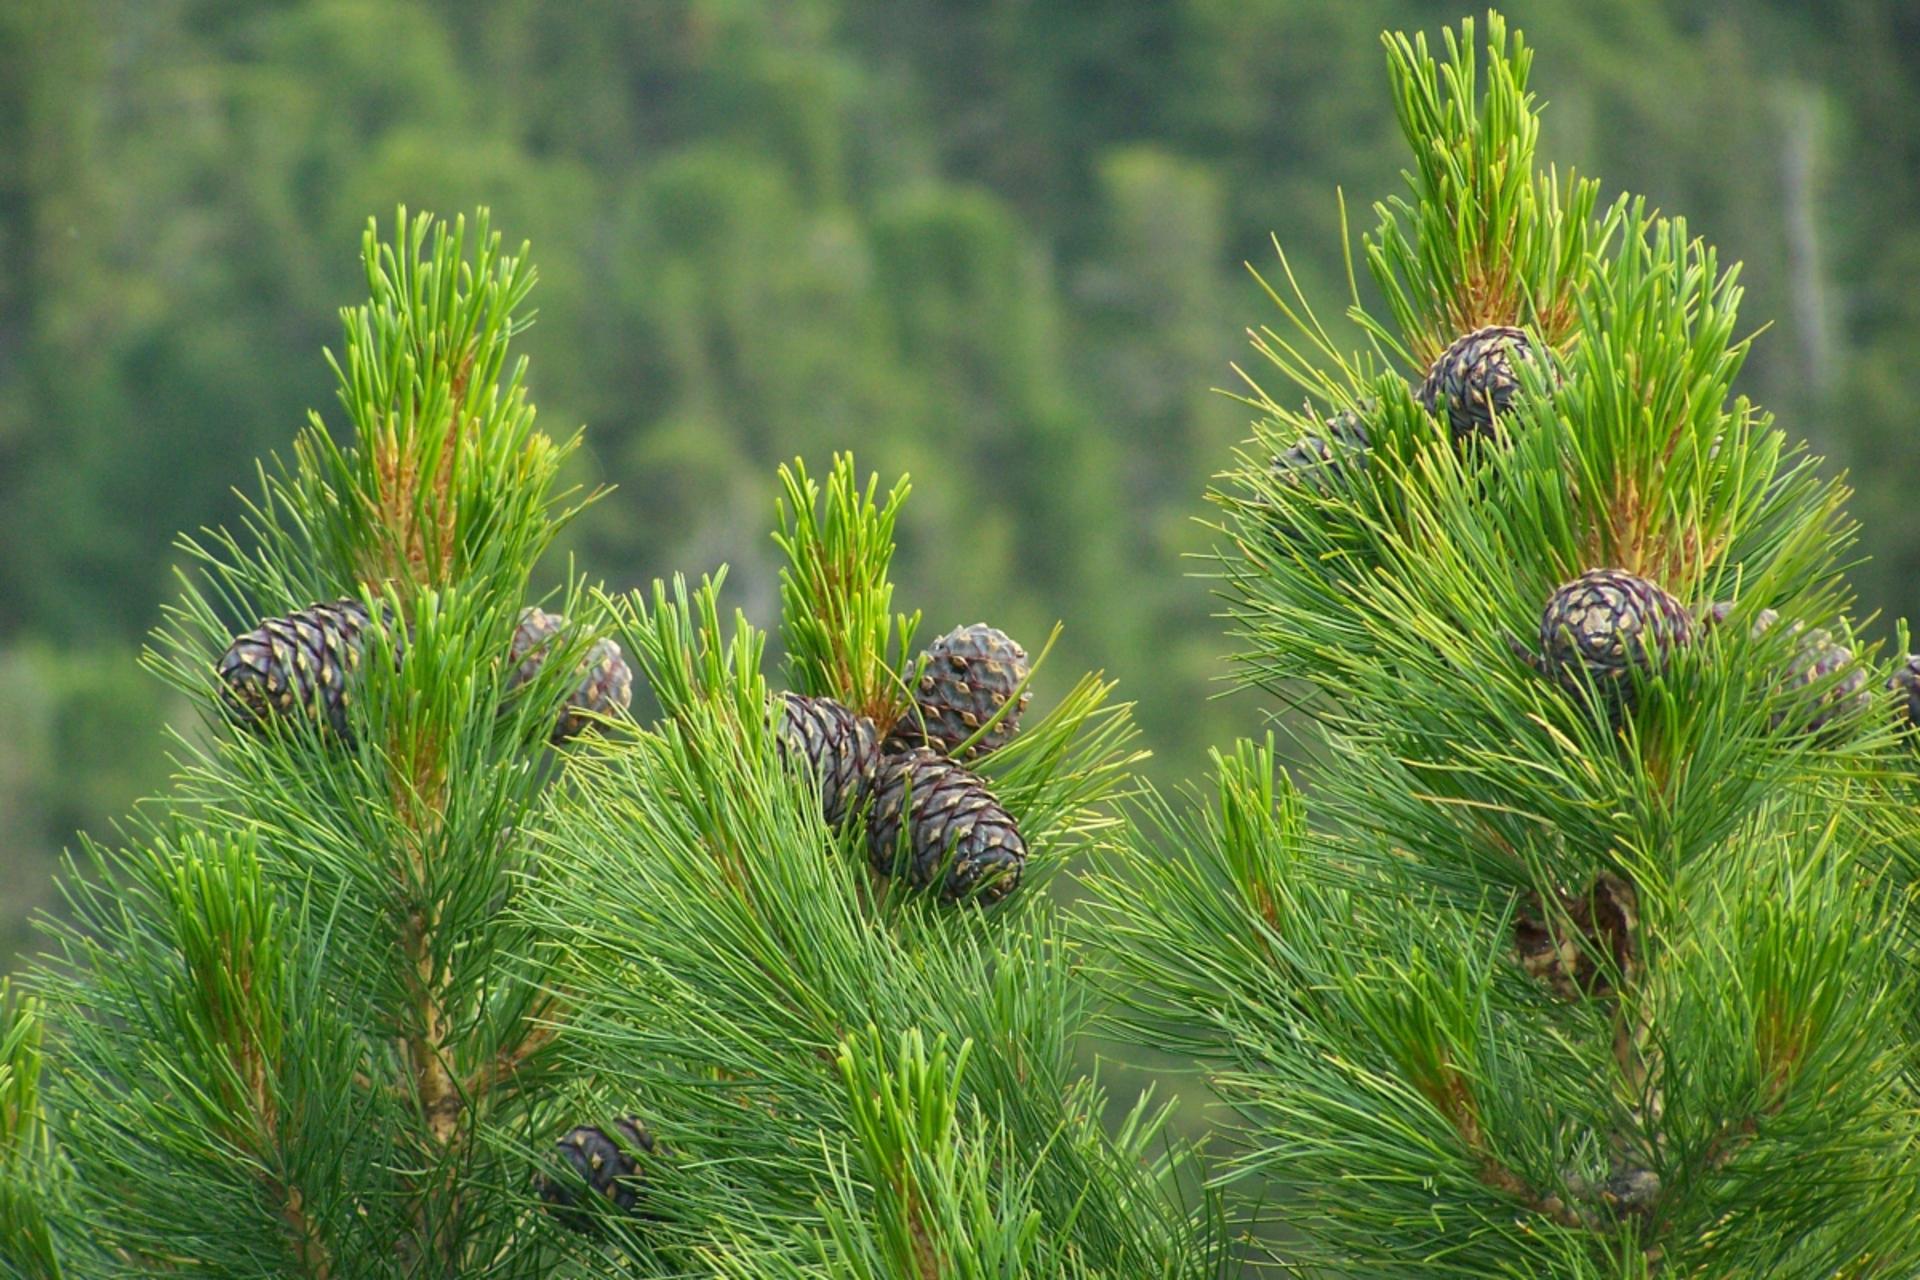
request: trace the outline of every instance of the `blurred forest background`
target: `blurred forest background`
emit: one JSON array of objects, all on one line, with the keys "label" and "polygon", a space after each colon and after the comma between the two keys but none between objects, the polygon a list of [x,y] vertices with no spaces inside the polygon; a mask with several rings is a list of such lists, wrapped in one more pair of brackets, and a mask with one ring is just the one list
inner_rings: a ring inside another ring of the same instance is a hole
[{"label": "blurred forest background", "polygon": [[[401,202],[451,215],[487,203],[510,242],[530,237],[543,280],[524,350],[547,428],[589,427],[577,479],[620,487],[575,528],[566,551],[615,588],[730,562],[733,598],[763,623],[771,617],[773,464],[855,446],[863,468],[915,475],[900,567],[905,603],[926,607],[930,632],[985,617],[1037,646],[1056,617],[1069,625],[1054,671],[1104,666],[1135,699],[1163,780],[1198,773],[1206,744],[1257,728],[1272,706],[1249,696],[1210,701],[1228,644],[1184,555],[1206,549],[1201,491],[1246,432],[1246,412],[1224,395],[1248,325],[1277,320],[1241,265],[1273,266],[1277,231],[1325,317],[1344,307],[1336,184],[1361,232],[1405,163],[1390,112],[1378,32],[1457,21],[1461,2],[1252,0],[0,0],[0,959],[28,943],[23,916],[52,902],[53,859],[77,827],[101,832],[168,771],[161,723],[193,724],[134,660],[172,585],[174,533],[232,520],[257,456],[284,449],[310,407],[340,423],[321,346],[336,343],[336,309],[362,297],[356,266],[361,225]],[[1920,604],[1920,432],[1920,8],[1910,0],[1543,0],[1506,6],[1536,48],[1548,157],[1649,196],[1746,264],[1748,328],[1768,323],[1743,386],[1855,479],[1870,562],[1858,577],[1881,634]]]}]

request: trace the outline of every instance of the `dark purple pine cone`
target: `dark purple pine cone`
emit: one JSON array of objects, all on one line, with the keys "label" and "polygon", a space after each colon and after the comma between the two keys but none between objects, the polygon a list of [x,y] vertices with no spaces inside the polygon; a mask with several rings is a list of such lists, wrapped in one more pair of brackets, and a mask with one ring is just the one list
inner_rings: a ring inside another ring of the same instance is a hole
[{"label": "dark purple pine cone", "polygon": [[[1703,636],[1724,625],[1729,620],[1737,606],[1733,601],[1722,601],[1703,606],[1695,610],[1694,617],[1697,630]],[[1764,608],[1754,615],[1749,631],[1750,636],[1758,637],[1778,621],[1778,613],[1770,608]]]},{"label": "dark purple pine cone", "polygon": [[556,1219],[576,1232],[590,1230],[593,1219],[587,1196],[598,1197],[622,1213],[634,1212],[644,1183],[639,1159],[655,1151],[655,1140],[638,1117],[628,1116],[614,1122],[612,1134],[596,1126],[577,1126],[556,1142],[559,1170],[539,1176],[538,1192]]},{"label": "dark purple pine cone", "polygon": [[1613,704],[1624,706],[1631,692],[1628,673],[1637,667],[1650,674],[1661,671],[1670,652],[1690,641],[1693,627],[1687,610],[1670,594],[1653,582],[1619,569],[1595,569],[1557,588],[1544,608],[1539,628],[1539,654],[1519,650],[1529,663],[1572,693],[1582,694],[1589,682]]},{"label": "dark purple pine cone", "polygon": [[1026,862],[1027,850],[1013,817],[998,803],[978,776],[928,748],[920,747],[887,758],[881,765],[874,805],[868,816],[869,853],[874,868],[889,875],[896,867],[905,830],[908,881],[917,888],[927,887],[946,869],[939,893],[948,902],[971,897],[986,903],[1000,901],[1017,887]]},{"label": "dark purple pine cone", "polygon": [[[559,746],[592,725],[594,717],[615,715],[630,705],[632,674],[617,642],[604,637],[593,644],[577,668],[578,682],[560,711],[549,740]],[[530,607],[523,610],[511,643],[508,661],[513,668],[505,687],[508,694],[532,680],[569,624],[565,617]]]},{"label": "dark purple pine cone", "polygon": [[512,693],[533,679],[540,670],[553,643],[562,633],[566,625],[565,617],[534,607],[527,607],[522,610],[511,641],[509,663],[513,668],[508,678],[505,691]]},{"label": "dark purple pine cone", "polygon": [[1461,444],[1474,436],[1492,437],[1495,419],[1507,415],[1520,388],[1514,362],[1535,360],[1536,351],[1523,330],[1505,325],[1478,329],[1455,340],[1434,363],[1417,393],[1418,400],[1436,416],[1444,415],[1455,441]]},{"label": "dark purple pine cone", "polygon": [[837,825],[854,813],[870,791],[879,762],[878,736],[872,721],[829,698],[804,696],[789,692],[784,694],[777,737],[781,758],[790,768],[802,765],[819,779],[823,815],[828,824]]},{"label": "dark purple pine cone", "polygon": [[[259,729],[271,718],[295,715],[317,716],[320,724],[342,742],[348,740],[348,708],[351,698],[350,684],[358,667],[370,613],[359,600],[344,599],[313,605],[283,617],[271,618],[233,641],[220,659],[216,669],[222,684],[222,702],[230,718],[241,727]],[[405,647],[402,636],[394,635],[396,654]]]},{"label": "dark purple pine cone", "polygon": [[1920,654],[1909,654],[1903,665],[1890,676],[1886,683],[1886,689],[1904,695],[1903,707],[1910,726],[1920,728]]},{"label": "dark purple pine cone", "polygon": [[889,745],[893,750],[923,744],[950,755],[1013,698],[1018,688],[1018,700],[964,755],[969,759],[1005,746],[1017,732],[1019,719],[1031,699],[1029,690],[1019,688],[1030,672],[1026,651],[1002,631],[981,622],[957,628],[936,640],[922,654],[922,672],[916,692],[916,704],[894,728]]}]

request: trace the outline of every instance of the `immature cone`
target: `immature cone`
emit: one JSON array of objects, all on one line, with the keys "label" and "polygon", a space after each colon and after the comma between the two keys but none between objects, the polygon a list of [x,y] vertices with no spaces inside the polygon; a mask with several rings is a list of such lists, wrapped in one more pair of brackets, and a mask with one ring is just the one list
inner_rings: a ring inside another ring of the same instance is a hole
[{"label": "immature cone", "polygon": [[1903,696],[1902,706],[1910,726],[1920,728],[1920,654],[1909,654],[1902,667],[1896,670],[1886,682],[1886,688]]},{"label": "immature cone", "polygon": [[999,901],[1019,884],[1028,852],[1012,816],[995,799],[978,776],[928,748],[920,747],[892,756],[881,764],[874,806],[868,817],[869,854],[875,869],[887,874],[894,870],[904,828],[908,849],[907,876],[914,887],[927,887],[946,868],[940,892],[948,902],[974,896],[985,903]]},{"label": "immature cone", "polygon": [[856,810],[870,791],[879,760],[878,738],[873,722],[829,698],[804,696],[785,692],[777,739],[782,760],[790,767],[804,766],[820,781],[823,816],[829,824],[837,825]]},{"label": "immature cone", "polygon": [[[1003,632],[982,622],[957,628],[933,642],[922,655],[923,670],[916,693],[916,706],[895,726],[892,746],[924,744],[950,755],[1012,699],[1030,671],[1026,651]],[[1030,700],[1030,690],[1020,689],[1017,702],[966,752],[966,759],[1003,747],[1016,734],[1020,717]]]},{"label": "immature cone", "polygon": [[[1848,672],[1822,695],[1816,711],[1801,728],[1805,733],[1817,736],[1851,708],[1865,709],[1871,702],[1865,669],[1855,665],[1853,652],[1823,629],[1805,630],[1798,621],[1790,623],[1790,634],[1800,637],[1785,682],[1788,688],[1801,689],[1826,681],[1844,669]],[[1734,608],[1730,602],[1719,602],[1703,608],[1695,615],[1703,633],[1725,623]],[[1777,612],[1765,608],[1755,615],[1749,633],[1757,638],[1779,621]],[[1778,729],[1789,715],[1784,709],[1771,718],[1771,727]]]},{"label": "immature cone", "polygon": [[345,599],[308,607],[283,617],[271,618],[233,641],[217,664],[223,703],[233,722],[248,728],[262,728],[269,718],[293,715],[318,716],[321,724],[341,741],[347,740],[350,684],[358,667],[370,613],[359,600]]},{"label": "immature cone", "polygon": [[1692,626],[1689,614],[1673,596],[1649,580],[1617,569],[1593,569],[1556,589],[1543,611],[1539,629],[1540,654],[1522,654],[1536,668],[1572,693],[1582,694],[1589,682],[1611,700],[1623,704],[1630,694],[1629,672],[1636,668],[1657,673],[1672,650],[1690,641]]},{"label": "immature cone", "polygon": [[[559,713],[549,739],[557,746],[574,737],[593,723],[592,716],[608,716],[626,708],[630,704],[632,675],[618,644],[608,637],[595,641],[577,668],[578,682]],[[510,693],[530,681],[541,668],[560,634],[570,625],[564,617],[531,607],[523,610],[512,640],[508,660],[513,667],[505,690]]]},{"label": "immature cone", "polygon": [[560,1175],[541,1174],[538,1191],[555,1218],[576,1231],[586,1231],[592,1224],[591,1210],[585,1202],[586,1195],[598,1196],[625,1214],[635,1210],[643,1181],[638,1159],[655,1151],[655,1140],[639,1118],[628,1116],[614,1122],[612,1134],[596,1126],[576,1126],[555,1143],[560,1162],[568,1167]]},{"label": "immature cone", "polygon": [[1328,420],[1328,436],[1307,435],[1271,460],[1270,470],[1277,479],[1290,486],[1305,486],[1324,494],[1367,467],[1369,440],[1364,424],[1351,410]]},{"label": "immature cone", "polygon": [[1416,397],[1433,414],[1445,414],[1455,440],[1462,443],[1474,436],[1491,437],[1495,418],[1506,416],[1520,387],[1514,362],[1535,360],[1535,351],[1523,329],[1495,325],[1477,330],[1458,338],[1433,364]]}]

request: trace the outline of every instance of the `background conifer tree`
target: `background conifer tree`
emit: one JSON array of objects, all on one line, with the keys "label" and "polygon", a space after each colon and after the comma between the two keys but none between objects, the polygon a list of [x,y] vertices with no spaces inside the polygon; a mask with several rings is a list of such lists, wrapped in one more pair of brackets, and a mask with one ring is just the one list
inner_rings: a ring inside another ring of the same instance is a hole
[{"label": "background conifer tree", "polygon": [[[882,500],[842,457],[822,489],[797,465],[785,474],[783,624],[793,696],[776,698],[760,669],[766,638],[738,616],[723,622],[714,580],[613,599],[575,582],[530,601],[535,562],[587,497],[555,484],[573,445],[540,433],[510,341],[528,323],[532,267],[490,231],[400,214],[391,242],[365,233],[366,304],[346,310],[336,371],[345,431],[315,415],[286,462],[264,467],[243,528],[184,541],[196,568],[157,638],[150,664],[204,711],[204,733],[180,737],[177,787],[138,812],[115,844],[84,844],[64,880],[71,911],[27,1001],[0,995],[0,1233],[8,1265],[29,1275],[392,1276],[1212,1276],[1222,1267],[1218,1223],[1183,1208],[1158,1111],[1142,1099],[1110,1137],[1105,1095],[1074,1063],[1088,998],[1042,888],[1068,853],[1107,840],[1135,752],[1127,711],[1096,676],[1025,712],[1030,672],[1009,640],[962,653],[917,654],[886,577],[904,481]],[[979,720],[922,796],[899,787],[895,843],[872,836],[872,793],[913,725],[945,713]],[[628,716],[632,657],[660,718]],[[949,706],[961,671],[1001,708]]]},{"label": "background conifer tree", "polygon": [[1253,335],[1272,374],[1248,381],[1256,435],[1218,485],[1218,578],[1245,679],[1306,712],[1307,800],[1276,772],[1271,739],[1218,752],[1213,781],[1186,805],[1150,804],[1159,834],[1100,867],[1084,920],[1106,955],[1127,1033],[1193,1050],[1240,1122],[1234,1177],[1278,1202],[1290,1236],[1281,1251],[1305,1274],[1487,1277],[1908,1276],[1920,1265],[1911,994],[1885,853],[1912,845],[1911,801],[1888,782],[1907,766],[1877,657],[1849,648],[1845,497],[1759,408],[1729,390],[1749,346],[1737,324],[1738,276],[1681,222],[1537,165],[1529,48],[1496,14],[1448,33],[1439,58],[1423,38],[1386,40],[1393,97],[1413,158],[1406,195],[1376,205],[1350,310],[1364,349],[1344,353],[1286,270],[1270,295],[1288,323]]}]

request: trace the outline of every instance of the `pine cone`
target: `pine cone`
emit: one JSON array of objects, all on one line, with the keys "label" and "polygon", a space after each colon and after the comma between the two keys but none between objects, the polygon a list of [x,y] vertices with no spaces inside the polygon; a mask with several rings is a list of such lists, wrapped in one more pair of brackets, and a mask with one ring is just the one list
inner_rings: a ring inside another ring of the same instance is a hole
[{"label": "pine cone", "polygon": [[[1736,607],[1736,602],[1724,601],[1700,607],[1694,613],[1695,625],[1703,637],[1723,625],[1729,620]],[[1754,616],[1749,632],[1750,636],[1758,637],[1776,623],[1779,616],[1775,610],[1763,608]]]},{"label": "pine cone", "polygon": [[[232,721],[245,728],[261,729],[269,718],[296,714],[317,716],[322,726],[343,742],[349,741],[348,712],[351,679],[358,667],[370,613],[359,600],[345,599],[330,603],[316,604],[283,617],[269,619],[233,641],[217,663],[223,703]],[[396,658],[405,643],[395,634]]]},{"label": "pine cone", "polygon": [[639,1158],[655,1151],[655,1140],[638,1117],[628,1116],[615,1121],[613,1135],[596,1126],[576,1126],[554,1144],[564,1168],[557,1175],[541,1174],[538,1191],[557,1220],[576,1231],[587,1231],[592,1225],[591,1209],[584,1201],[585,1195],[598,1196],[623,1213],[634,1212],[643,1184]]},{"label": "pine cone", "polygon": [[1417,393],[1419,401],[1436,416],[1444,413],[1455,442],[1462,443],[1475,436],[1492,437],[1495,419],[1507,415],[1520,388],[1514,362],[1535,360],[1536,352],[1524,330],[1503,325],[1478,329],[1457,339],[1435,362]]},{"label": "pine cone", "polygon": [[[1795,654],[1786,683],[1789,688],[1801,689],[1830,680],[1836,673],[1846,670],[1847,674],[1829,687],[1819,700],[1818,709],[1804,725],[1802,730],[1809,735],[1819,735],[1852,708],[1865,709],[1873,699],[1867,688],[1867,672],[1857,664],[1850,648],[1833,640],[1827,631],[1817,628],[1806,632]],[[1772,717],[1773,728],[1779,728],[1788,714],[1782,710]]]},{"label": "pine cone", "polygon": [[[1821,682],[1852,665],[1847,675],[1833,684],[1819,701],[1819,710],[1803,725],[1803,732],[1817,736],[1848,711],[1849,706],[1865,709],[1873,698],[1866,688],[1867,675],[1863,667],[1853,666],[1854,656],[1850,648],[1834,641],[1825,629],[1806,630],[1799,621],[1789,623],[1789,633],[1800,638],[1785,683],[1788,688],[1802,689]],[[1720,601],[1701,610],[1696,615],[1703,633],[1725,623],[1733,604]],[[1749,633],[1756,638],[1774,626],[1780,616],[1772,609],[1762,609],[1754,618]],[[1789,714],[1782,709],[1771,717],[1771,726],[1778,730]]]},{"label": "pine cone", "polygon": [[1653,582],[1618,569],[1594,569],[1555,590],[1543,611],[1539,629],[1540,654],[1531,654],[1516,644],[1516,651],[1538,670],[1575,695],[1583,694],[1589,680],[1614,706],[1624,706],[1630,698],[1629,672],[1635,668],[1657,673],[1672,650],[1689,642],[1693,633],[1689,614],[1674,597]]},{"label": "pine cone", "polygon": [[790,767],[803,766],[819,779],[823,816],[829,824],[838,825],[858,808],[870,791],[879,762],[878,738],[873,722],[829,698],[804,696],[789,692],[784,695],[777,740],[782,760]]},{"label": "pine cone", "polygon": [[[922,671],[914,709],[896,725],[888,745],[892,751],[923,744],[950,755],[1009,702],[1030,671],[1026,651],[1003,632],[982,622],[958,628],[934,641],[922,655]],[[1005,746],[1017,732],[1019,719],[1030,701],[1030,690],[1020,689],[1018,700],[962,757],[970,759]]]},{"label": "pine cone", "polygon": [[881,766],[875,803],[868,820],[869,855],[876,871],[893,872],[904,826],[909,849],[908,875],[910,884],[924,889],[945,869],[940,895],[950,902],[973,896],[984,902],[998,902],[1018,886],[1028,853],[1014,819],[994,798],[978,775],[922,746],[888,758]]},{"label": "pine cone", "polygon": [[510,644],[509,663],[513,668],[506,683],[505,692],[511,693],[533,680],[541,668],[552,645],[566,627],[565,617],[534,607],[527,607],[522,610]]},{"label": "pine cone", "polygon": [[[1636,961],[1637,896],[1631,884],[1610,872],[1601,872],[1584,896],[1558,893],[1557,912],[1545,913],[1538,895],[1530,895],[1513,919],[1515,946],[1523,968],[1531,975],[1546,982],[1562,1000],[1610,994],[1616,977],[1631,977]],[[1601,955],[1610,962],[1606,967],[1599,963]]]},{"label": "pine cone", "polygon": [[[558,746],[594,724],[590,716],[608,716],[626,708],[630,704],[632,675],[618,644],[608,637],[595,641],[576,669],[580,679],[560,711],[549,741]],[[571,625],[564,617],[531,607],[523,610],[512,640],[508,660],[514,669],[508,677],[506,692],[510,693],[531,681],[541,668],[559,636]]]},{"label": "pine cone", "polygon": [[1885,687],[1904,696],[1904,708],[1909,724],[1920,729],[1920,654],[1909,654],[1902,667],[1896,670],[1888,679]]}]

